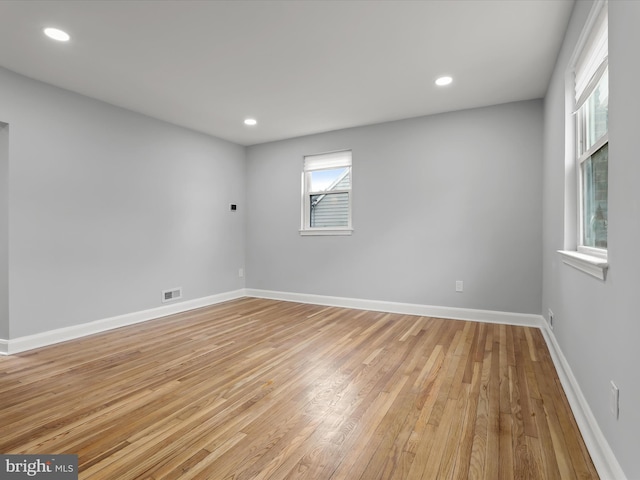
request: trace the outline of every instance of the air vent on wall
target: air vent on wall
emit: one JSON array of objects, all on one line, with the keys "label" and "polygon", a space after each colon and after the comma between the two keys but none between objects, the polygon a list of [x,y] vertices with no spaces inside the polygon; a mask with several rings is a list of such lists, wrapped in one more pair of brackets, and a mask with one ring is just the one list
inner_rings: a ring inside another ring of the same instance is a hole
[{"label": "air vent on wall", "polygon": [[163,303],[173,301],[182,297],[182,289],[183,288],[180,287],[176,288],[162,291],[162,301]]}]

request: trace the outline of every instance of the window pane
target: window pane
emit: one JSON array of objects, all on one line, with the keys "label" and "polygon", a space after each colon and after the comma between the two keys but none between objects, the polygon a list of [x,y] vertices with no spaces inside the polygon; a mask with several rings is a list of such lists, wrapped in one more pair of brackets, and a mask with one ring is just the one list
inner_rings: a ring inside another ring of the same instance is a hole
[{"label": "window pane", "polygon": [[339,189],[346,189],[350,188],[350,183],[349,166],[340,168],[324,170],[312,171],[308,173],[309,177],[309,191],[315,192]]},{"label": "window pane", "polygon": [[583,227],[583,245],[598,248],[607,248],[608,208],[608,144],[605,145],[583,162],[581,167],[582,171],[583,213],[582,223]]},{"label": "window pane", "polygon": [[349,193],[344,192],[342,193],[330,193],[310,196],[310,227],[314,228],[333,227],[349,227]]},{"label": "window pane", "polygon": [[598,84],[583,106],[585,118],[585,144],[583,147],[583,153],[596,143],[608,130],[608,67],[604,72]]}]

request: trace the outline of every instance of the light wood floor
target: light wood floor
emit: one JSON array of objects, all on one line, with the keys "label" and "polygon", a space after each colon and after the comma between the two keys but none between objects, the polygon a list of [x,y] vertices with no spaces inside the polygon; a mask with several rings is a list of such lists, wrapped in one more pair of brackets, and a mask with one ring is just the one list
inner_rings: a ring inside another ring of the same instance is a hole
[{"label": "light wood floor", "polygon": [[542,336],[537,329],[370,312],[255,299],[243,299],[0,359],[0,453],[78,453],[81,479],[346,479],[580,479],[597,477],[561,387]]}]

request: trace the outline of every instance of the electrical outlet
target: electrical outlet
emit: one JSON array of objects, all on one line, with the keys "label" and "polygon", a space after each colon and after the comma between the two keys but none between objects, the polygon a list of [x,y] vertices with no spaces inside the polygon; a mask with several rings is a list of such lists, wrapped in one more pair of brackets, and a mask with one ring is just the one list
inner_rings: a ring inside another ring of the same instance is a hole
[{"label": "electrical outlet", "polygon": [[456,292],[463,292],[463,281],[457,281],[456,280],[455,285]]},{"label": "electrical outlet", "polygon": [[243,268],[239,268],[238,272],[238,276],[239,278],[243,278],[244,276],[244,270]]},{"label": "electrical outlet", "polygon": [[548,309],[548,319],[550,328],[553,329],[554,325],[554,314],[552,310],[550,309]]},{"label": "electrical outlet", "polygon": [[619,390],[613,381],[610,381],[610,400],[609,405],[611,414],[615,419],[619,419]]}]

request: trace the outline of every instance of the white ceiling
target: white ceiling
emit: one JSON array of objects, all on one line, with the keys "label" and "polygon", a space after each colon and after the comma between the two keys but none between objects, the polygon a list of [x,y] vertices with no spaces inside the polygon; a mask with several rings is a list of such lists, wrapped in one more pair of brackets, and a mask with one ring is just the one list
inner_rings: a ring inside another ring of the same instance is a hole
[{"label": "white ceiling", "polygon": [[[355,126],[514,101],[544,97],[574,0],[276,1],[200,1],[142,0],[114,1],[0,0],[0,65],[21,74],[157,118],[246,145]],[[46,25],[65,29],[73,38],[66,44],[51,41],[41,33]],[[444,88],[434,86],[435,78],[445,73],[454,77],[454,84]],[[242,120],[250,115],[258,120],[258,126],[246,127]]]}]

